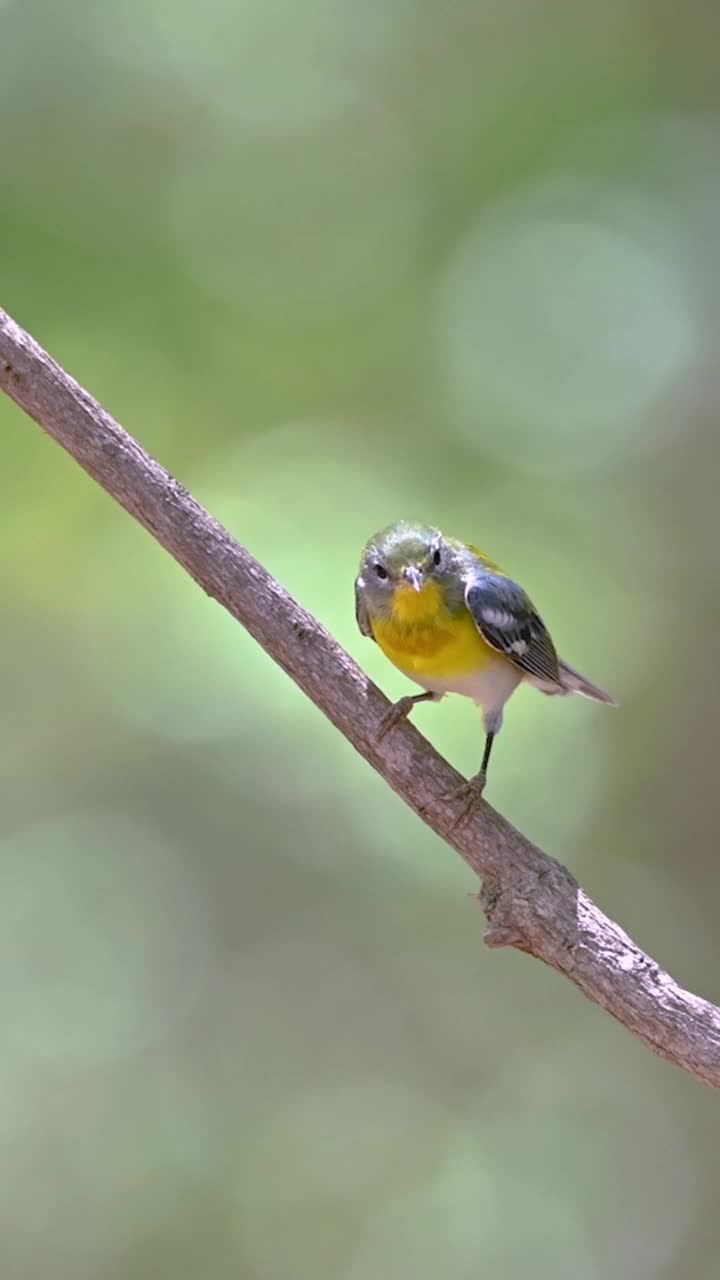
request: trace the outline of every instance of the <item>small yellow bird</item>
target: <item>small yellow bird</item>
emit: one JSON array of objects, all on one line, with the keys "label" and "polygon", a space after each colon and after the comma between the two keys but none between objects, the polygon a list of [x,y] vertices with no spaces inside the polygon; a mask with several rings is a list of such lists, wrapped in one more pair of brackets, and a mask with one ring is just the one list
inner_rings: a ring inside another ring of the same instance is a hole
[{"label": "small yellow bird", "polygon": [[551,696],[578,693],[610,705],[614,699],[558,658],[548,630],[523,589],[474,546],[446,536],[433,527],[399,521],[374,535],[365,546],[355,587],[356,617],[361,633],[374,639],[391,662],[427,692],[401,698],[386,716],[380,730],[380,737],[408,714],[416,702],[435,701],[452,692],[471,697],[482,709],[486,740],[480,771],[462,789],[472,800],[482,793],[494,739],[502,724],[504,705],[522,681]]}]

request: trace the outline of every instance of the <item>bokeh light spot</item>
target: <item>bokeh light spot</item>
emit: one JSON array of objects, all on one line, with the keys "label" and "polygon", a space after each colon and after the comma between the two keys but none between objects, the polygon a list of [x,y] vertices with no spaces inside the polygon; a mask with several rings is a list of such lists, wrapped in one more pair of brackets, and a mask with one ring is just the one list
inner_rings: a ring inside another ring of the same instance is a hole
[{"label": "bokeh light spot", "polygon": [[441,285],[437,320],[441,357],[457,417],[475,446],[534,468],[587,469],[655,442],[657,425],[646,413],[688,370],[696,352],[696,320],[690,284],[672,258],[672,245],[657,236],[658,209],[650,195],[629,202],[626,190],[613,184],[553,184],[549,178],[547,189],[521,191],[499,203],[458,246]]},{"label": "bokeh light spot", "polygon": [[126,817],[93,811],[63,815],[33,824],[0,844],[0,994],[3,1010],[4,1058],[33,1064],[81,1068],[128,1055],[160,1038],[192,1004],[208,979],[208,918],[204,901],[181,858],[157,833]]},{"label": "bokeh light spot", "polygon": [[[513,1277],[530,1274],[542,1280],[599,1280],[581,1224],[573,1220],[561,1195],[543,1181],[533,1181],[507,1169],[499,1154],[474,1137],[458,1134],[439,1154],[434,1168],[414,1188],[393,1198],[370,1225],[348,1273],[348,1280],[372,1280],[380,1274],[412,1276],[418,1280],[435,1280],[440,1275],[451,1274],[455,1280],[476,1280],[479,1274],[499,1274]],[[523,1223],[523,1232],[512,1231],[513,1218]]]},{"label": "bokeh light spot", "polygon": [[172,228],[176,246],[196,283],[224,300],[283,310],[307,302],[364,306],[382,296],[410,272],[422,243],[426,214],[425,184],[410,132],[398,121],[373,109],[342,127],[331,124],[310,128],[300,137],[280,138],[261,147],[246,138],[231,120],[199,121],[187,134],[179,151],[177,172],[170,195]]}]

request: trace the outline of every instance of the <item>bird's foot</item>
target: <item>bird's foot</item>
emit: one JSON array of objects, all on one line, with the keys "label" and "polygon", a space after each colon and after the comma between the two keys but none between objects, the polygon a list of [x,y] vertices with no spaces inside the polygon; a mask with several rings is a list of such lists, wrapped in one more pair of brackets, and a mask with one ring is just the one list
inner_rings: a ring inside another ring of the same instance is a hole
[{"label": "bird's foot", "polygon": [[453,803],[460,802],[462,807],[453,821],[449,830],[452,831],[471,816],[480,803],[487,780],[486,770],[480,770],[477,774],[453,790],[438,797],[443,802]]},{"label": "bird's foot", "polygon": [[377,732],[376,741],[380,742],[391,729],[407,718],[413,707],[416,700],[412,695],[406,695],[393,704],[383,717]]}]

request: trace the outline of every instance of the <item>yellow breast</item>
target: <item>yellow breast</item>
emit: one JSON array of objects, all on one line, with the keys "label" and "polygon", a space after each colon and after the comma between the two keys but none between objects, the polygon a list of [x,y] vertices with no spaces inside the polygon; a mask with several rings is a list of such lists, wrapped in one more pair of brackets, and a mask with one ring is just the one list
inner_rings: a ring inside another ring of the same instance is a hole
[{"label": "yellow breast", "polygon": [[464,608],[452,614],[445,608],[440,587],[435,582],[427,582],[419,592],[410,587],[399,586],[395,591],[392,615],[388,618],[371,617],[370,621],[375,639],[385,656],[405,674],[446,679],[482,669],[490,661],[498,659],[498,654],[482,638],[468,610]]}]

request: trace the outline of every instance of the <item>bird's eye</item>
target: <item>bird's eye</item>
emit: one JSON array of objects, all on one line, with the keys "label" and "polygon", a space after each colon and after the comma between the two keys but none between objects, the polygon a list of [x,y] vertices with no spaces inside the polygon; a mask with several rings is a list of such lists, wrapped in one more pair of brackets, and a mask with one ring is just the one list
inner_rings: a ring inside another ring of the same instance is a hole
[{"label": "bird's eye", "polygon": [[374,567],[376,575],[381,579],[387,579],[388,575],[387,569],[380,563],[376,563]]},{"label": "bird's eye", "polygon": [[439,547],[434,550],[432,559],[434,566],[439,566],[441,562],[441,551]]}]

